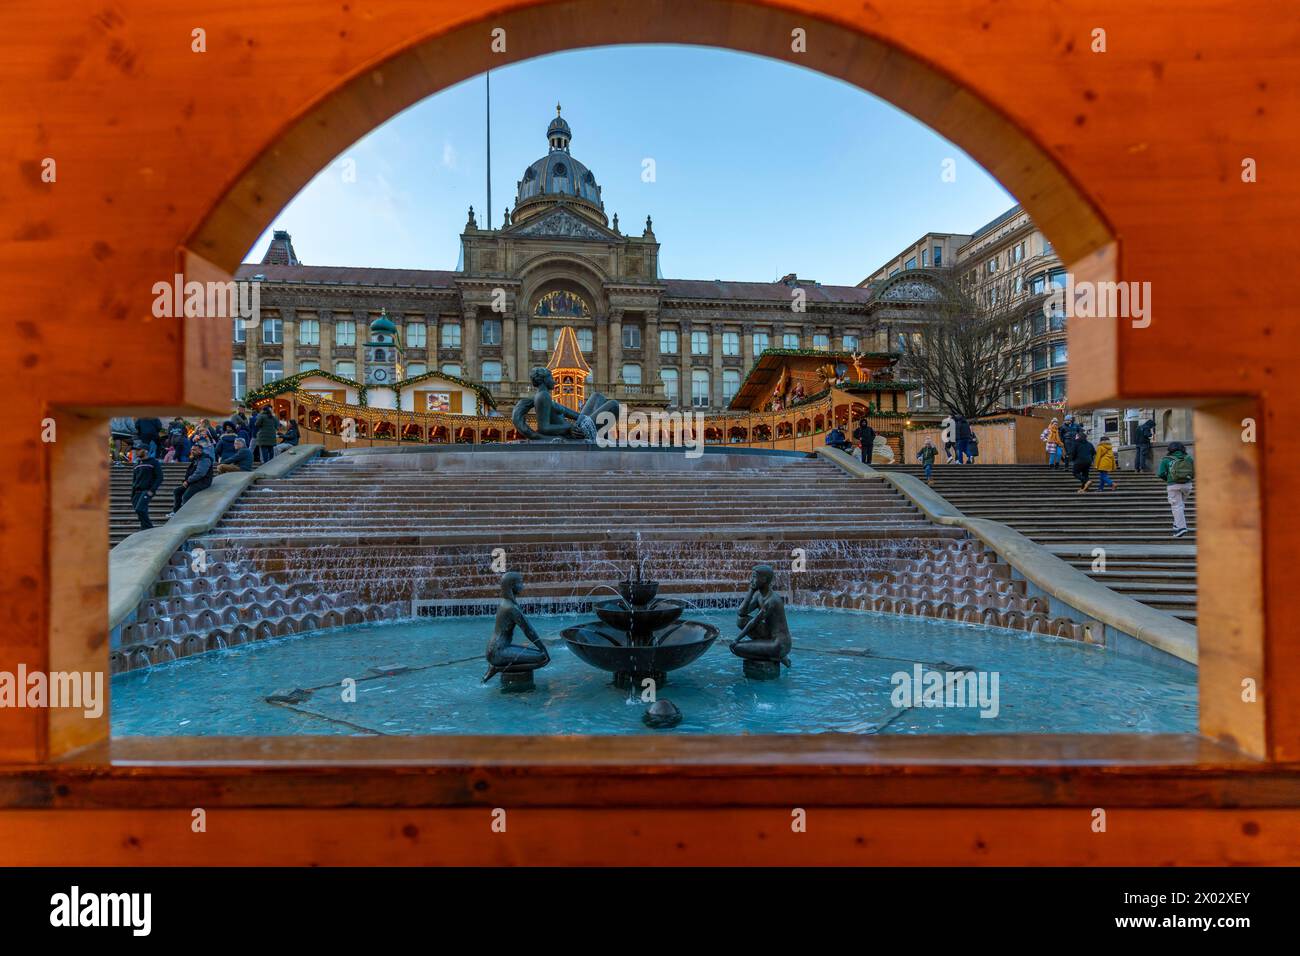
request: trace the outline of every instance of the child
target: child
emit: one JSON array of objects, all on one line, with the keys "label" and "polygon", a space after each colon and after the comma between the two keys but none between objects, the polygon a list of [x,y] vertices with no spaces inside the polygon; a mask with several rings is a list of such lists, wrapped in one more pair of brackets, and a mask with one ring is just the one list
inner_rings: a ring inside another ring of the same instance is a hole
[{"label": "child", "polygon": [[968,442],[967,456],[969,465],[975,463],[979,453],[978,442],[978,437],[972,432],[971,436]]},{"label": "child", "polygon": [[1114,490],[1115,484],[1109,476],[1110,472],[1118,469],[1114,450],[1108,437],[1104,437],[1099,441],[1096,451],[1095,466],[1099,473],[1099,479],[1098,493],[1109,489]]},{"label": "child", "polygon": [[932,471],[934,462],[937,455],[937,451],[932,438],[927,437],[924,445],[918,453],[917,458],[923,463],[924,469],[925,480],[927,484],[932,484]]}]

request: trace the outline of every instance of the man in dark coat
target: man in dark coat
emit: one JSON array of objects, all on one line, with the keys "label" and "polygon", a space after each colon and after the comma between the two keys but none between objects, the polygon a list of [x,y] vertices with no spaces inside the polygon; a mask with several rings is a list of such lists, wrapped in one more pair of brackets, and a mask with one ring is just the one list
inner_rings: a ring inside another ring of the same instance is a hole
[{"label": "man in dark coat", "polygon": [[299,427],[296,420],[290,419],[287,423],[283,424],[280,442],[275,449],[276,454],[292,448],[298,445],[300,441],[300,436]]},{"label": "man in dark coat", "polygon": [[1085,434],[1079,434],[1075,440],[1071,468],[1073,473],[1080,484],[1079,493],[1084,493],[1090,490],[1091,480],[1089,473],[1096,454],[1095,448],[1088,440]]},{"label": "man in dark coat", "polygon": [[149,514],[150,503],[164,480],[164,472],[160,462],[149,450],[148,446],[142,443],[139,447],[140,458],[134,468],[132,476],[131,500],[133,509],[137,515],[141,530],[145,530],[154,527]]},{"label": "man in dark coat", "polygon": [[1140,472],[1148,470],[1151,459],[1151,450],[1155,427],[1155,419],[1149,419],[1138,427],[1135,445],[1135,469]]},{"label": "man in dark coat", "polygon": [[967,419],[962,414],[954,417],[954,425],[956,452],[956,460],[958,464],[969,462],[969,445],[973,432]]},{"label": "man in dark coat", "polygon": [[139,418],[135,420],[137,437],[149,451],[150,455],[154,456],[158,455],[158,447],[159,439],[164,429],[162,421],[157,418]]},{"label": "man in dark coat", "polygon": [[245,447],[241,439],[236,439],[233,451],[221,460],[216,467],[216,474],[223,474],[236,471],[243,471],[248,472],[253,470],[253,463],[251,450]]},{"label": "man in dark coat", "polygon": [[854,439],[860,443],[861,451],[861,461],[867,465],[871,462],[876,434],[865,417],[853,434]]},{"label": "man in dark coat", "polygon": [[272,458],[277,440],[278,421],[270,405],[267,405],[254,420],[252,426],[253,440],[256,450],[256,458],[259,463],[266,463]]},{"label": "man in dark coat", "polygon": [[214,467],[214,461],[204,453],[199,445],[194,445],[191,450],[191,460],[185,478],[174,491],[174,507],[167,517],[172,518],[191,497],[211,486]]}]

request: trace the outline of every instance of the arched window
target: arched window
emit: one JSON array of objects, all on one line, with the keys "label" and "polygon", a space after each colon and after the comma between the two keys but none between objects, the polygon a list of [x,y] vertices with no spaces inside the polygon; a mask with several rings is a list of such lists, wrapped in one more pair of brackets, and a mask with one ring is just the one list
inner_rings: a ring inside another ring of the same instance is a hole
[{"label": "arched window", "polygon": [[622,379],[625,384],[630,385],[641,385],[641,365],[633,363],[629,363],[622,366]]}]

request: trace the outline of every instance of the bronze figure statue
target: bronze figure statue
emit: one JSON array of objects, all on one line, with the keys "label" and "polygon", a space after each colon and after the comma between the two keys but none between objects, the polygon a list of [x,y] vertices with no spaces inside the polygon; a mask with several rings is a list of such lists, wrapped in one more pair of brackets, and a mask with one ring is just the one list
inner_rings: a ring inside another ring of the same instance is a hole
[{"label": "bronze figure statue", "polygon": [[[566,438],[594,442],[596,438],[596,418],[606,411],[618,416],[619,403],[597,392],[588,397],[581,410],[575,411],[555,401],[552,395],[555,383],[552,373],[547,368],[537,367],[531,371],[530,381],[536,390],[533,396],[520,399],[512,413],[512,422],[517,432],[526,439],[535,440]],[[536,415],[536,428],[531,427],[526,420],[530,410]]]},{"label": "bronze figure statue", "polygon": [[[482,681],[487,682],[498,673],[502,674],[502,689],[529,689],[533,687],[533,671],[550,664],[549,652],[520,609],[516,599],[523,590],[523,578],[519,572],[507,572],[500,578],[501,597],[495,620],[494,633],[488,644],[486,656],[489,667]],[[535,647],[513,644],[512,639],[517,626]]]},{"label": "bronze figure statue", "polygon": [[735,641],[728,645],[732,653],[744,660],[745,675],[757,679],[773,679],[779,675],[780,665],[791,666],[789,658],[792,642],[786,618],[783,597],[773,589],[775,573],[770,565],[758,565],[753,570],[749,590],[738,611],[737,625],[741,630]]}]

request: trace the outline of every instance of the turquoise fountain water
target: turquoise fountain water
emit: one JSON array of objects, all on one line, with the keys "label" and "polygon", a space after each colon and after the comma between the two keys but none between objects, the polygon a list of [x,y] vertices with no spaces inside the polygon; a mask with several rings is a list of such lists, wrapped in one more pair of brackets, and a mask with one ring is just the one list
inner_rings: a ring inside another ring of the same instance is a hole
[{"label": "turquoise fountain water", "polygon": [[[683,710],[685,720],[670,733],[1051,733],[1194,732],[1197,715],[1196,676],[1189,666],[1162,666],[1119,656],[1100,648],[1016,631],[925,619],[833,610],[791,609],[794,666],[775,681],[749,681],[721,640],[659,692]],[[438,618],[344,629],[268,640],[118,675],[111,686],[114,735],[467,734],[648,734],[640,719],[646,705],[638,692],[613,689],[609,675],[584,665],[568,650],[558,633],[591,615],[529,616],[552,649],[553,664],[537,673],[534,693],[508,695],[480,682],[490,617]],[[720,628],[724,640],[736,633],[734,612],[704,611],[693,615]],[[964,706],[941,706],[944,682],[971,688]],[[295,703],[268,703],[267,696],[292,687],[310,691]],[[926,700],[926,681],[940,689]]]}]

